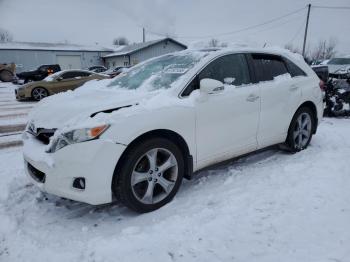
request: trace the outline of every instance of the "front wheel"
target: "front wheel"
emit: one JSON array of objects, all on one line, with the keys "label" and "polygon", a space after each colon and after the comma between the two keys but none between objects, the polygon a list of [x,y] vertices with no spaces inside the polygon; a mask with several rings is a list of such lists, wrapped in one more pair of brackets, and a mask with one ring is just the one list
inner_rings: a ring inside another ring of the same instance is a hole
[{"label": "front wheel", "polygon": [[49,95],[47,90],[45,88],[39,87],[37,87],[32,90],[32,98],[37,101],[39,101],[48,96]]},{"label": "front wheel", "polygon": [[310,109],[306,107],[301,107],[296,113],[293,118],[289,128],[288,135],[286,142],[289,147],[292,151],[297,152],[307,148],[311,140],[313,133],[315,123],[314,114]]},{"label": "front wheel", "polygon": [[184,172],[184,160],[180,149],[173,143],[167,139],[159,138],[155,138],[146,141],[136,146],[130,148],[122,160],[124,162],[121,167],[116,170],[113,179],[112,190],[116,197],[126,206],[140,213],[149,212],[157,209],[163,206],[172,200],[180,187]]}]

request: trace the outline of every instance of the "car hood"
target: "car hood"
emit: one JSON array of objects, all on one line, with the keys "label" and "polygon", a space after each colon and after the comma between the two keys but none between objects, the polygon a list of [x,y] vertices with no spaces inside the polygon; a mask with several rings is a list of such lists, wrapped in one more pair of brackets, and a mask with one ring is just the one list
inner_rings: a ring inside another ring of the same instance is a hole
[{"label": "car hood", "polygon": [[29,116],[29,121],[34,124],[36,128],[59,129],[63,128],[74,123],[78,125],[83,122],[89,121],[90,120],[100,113],[111,113],[117,111],[122,108],[135,106],[142,100],[146,99],[154,95],[152,92],[143,92],[119,90],[115,90],[106,88],[101,90],[84,90],[84,88],[80,88],[75,91],[70,91],[45,98],[32,110]]}]

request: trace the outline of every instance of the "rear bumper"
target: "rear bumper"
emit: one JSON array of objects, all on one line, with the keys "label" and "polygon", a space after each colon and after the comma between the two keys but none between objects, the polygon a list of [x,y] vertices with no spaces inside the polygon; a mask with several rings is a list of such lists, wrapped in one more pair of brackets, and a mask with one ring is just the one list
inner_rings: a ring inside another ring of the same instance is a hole
[{"label": "rear bumper", "polygon": [[[106,140],[99,139],[67,146],[54,153],[45,153],[46,146],[28,134],[24,142],[24,149],[23,149],[25,169],[27,175],[31,182],[39,187],[42,191],[62,197],[94,205],[108,203],[112,201],[112,193],[111,186],[114,170],[118,160],[126,147]],[[73,181],[78,177],[82,177],[86,180],[85,189],[78,189],[73,187]],[[44,176],[44,180],[39,178]]]}]

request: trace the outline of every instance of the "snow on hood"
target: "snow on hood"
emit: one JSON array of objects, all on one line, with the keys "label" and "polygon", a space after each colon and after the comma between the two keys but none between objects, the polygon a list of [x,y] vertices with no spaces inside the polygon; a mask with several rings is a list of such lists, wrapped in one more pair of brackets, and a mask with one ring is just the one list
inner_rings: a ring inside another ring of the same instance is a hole
[{"label": "snow on hood", "polygon": [[39,102],[37,106],[30,112],[29,117],[30,121],[34,123],[36,127],[49,128],[60,128],[75,120],[89,119],[91,115],[100,111],[108,110],[137,104],[140,101],[155,94],[143,92],[138,92],[134,90],[120,90],[101,88],[103,86],[108,84],[110,80],[102,80],[100,81],[91,81],[87,84],[73,91],[69,91],[46,98]]},{"label": "snow on hood", "polygon": [[87,83],[74,91],[69,91],[45,98],[29,113],[29,121],[33,123],[36,128],[58,129],[64,132],[73,129],[90,127],[102,124],[112,124],[117,117],[124,117],[148,110],[155,110],[161,107],[168,107],[175,104],[185,106],[193,106],[193,99],[195,99],[196,95],[191,96],[191,99],[180,99],[172,94],[172,90],[168,89],[157,90],[152,92],[143,90],[133,90],[117,88],[108,88],[111,79],[97,81],[94,80]]}]

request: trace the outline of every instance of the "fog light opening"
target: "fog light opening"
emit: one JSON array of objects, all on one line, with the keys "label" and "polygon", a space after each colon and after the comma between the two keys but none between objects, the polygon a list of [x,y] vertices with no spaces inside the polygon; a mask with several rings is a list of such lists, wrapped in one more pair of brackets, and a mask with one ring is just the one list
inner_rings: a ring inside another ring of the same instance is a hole
[{"label": "fog light opening", "polygon": [[79,189],[80,190],[84,190],[86,185],[85,178],[81,177],[77,177],[79,178],[75,178],[73,182],[73,188]]}]

